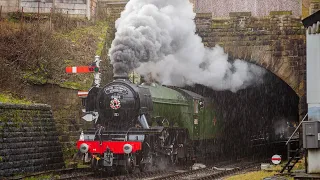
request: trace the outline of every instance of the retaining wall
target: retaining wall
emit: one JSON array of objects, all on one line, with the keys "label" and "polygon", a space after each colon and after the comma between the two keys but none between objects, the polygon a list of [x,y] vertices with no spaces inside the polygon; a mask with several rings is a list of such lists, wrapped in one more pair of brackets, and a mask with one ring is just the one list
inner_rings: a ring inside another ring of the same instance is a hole
[{"label": "retaining wall", "polygon": [[16,105],[0,103],[0,177],[13,176],[21,174],[57,169],[64,167],[64,163],[61,145],[58,139],[58,135],[57,131],[51,110],[51,107],[47,105]]}]

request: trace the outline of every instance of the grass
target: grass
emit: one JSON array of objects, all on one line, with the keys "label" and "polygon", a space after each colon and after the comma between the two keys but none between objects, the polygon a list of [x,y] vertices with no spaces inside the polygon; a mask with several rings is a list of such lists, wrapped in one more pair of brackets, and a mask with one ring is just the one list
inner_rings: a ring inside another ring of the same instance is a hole
[{"label": "grass", "polygon": [[[287,162],[285,161],[281,163],[283,164],[278,165],[274,165],[269,168],[265,171],[265,170],[249,172],[248,173],[231,176],[227,178],[223,179],[226,180],[239,180],[237,179],[246,180],[260,180],[265,178],[274,176],[280,172],[282,168]],[[300,170],[305,168],[305,159],[303,158],[294,166],[293,171],[296,170]],[[283,176],[282,176],[289,180],[293,180],[293,177]]]},{"label": "grass", "polygon": [[32,177],[25,178],[25,180],[43,180],[54,179],[58,179],[60,177],[55,177],[53,178],[53,175],[42,175],[44,176]]},{"label": "grass", "polygon": [[273,176],[277,173],[275,172],[258,171],[253,171],[255,172],[248,172],[250,173],[236,175],[225,179],[228,180],[240,180],[238,179],[245,180],[260,180],[267,177]]},{"label": "grass", "polygon": [[101,22],[97,22],[95,25],[90,26],[77,28],[67,33],[61,33],[57,32],[56,35],[56,37],[65,39],[69,40],[74,43],[81,43],[83,42],[82,39],[87,37],[90,36],[94,37],[96,40],[96,44],[97,46],[96,51],[96,55],[97,55],[101,56],[105,41],[108,27],[107,24],[107,22],[103,21],[99,21]]},{"label": "grass", "polygon": [[27,104],[25,105],[33,104],[33,102],[22,98],[17,98],[12,95],[13,94],[7,93],[9,94],[0,94],[0,103],[4,103],[19,104]]}]

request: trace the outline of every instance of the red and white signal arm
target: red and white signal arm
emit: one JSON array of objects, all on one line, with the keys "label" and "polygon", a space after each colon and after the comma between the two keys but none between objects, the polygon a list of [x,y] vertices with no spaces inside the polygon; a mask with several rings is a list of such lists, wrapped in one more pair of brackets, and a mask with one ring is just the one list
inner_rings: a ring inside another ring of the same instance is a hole
[{"label": "red and white signal arm", "polygon": [[86,98],[88,95],[88,91],[78,91],[78,97]]},{"label": "red and white signal arm", "polygon": [[77,66],[73,67],[66,67],[66,73],[83,73],[98,72],[99,70],[100,69],[96,66]]},{"label": "red and white signal arm", "polygon": [[280,163],[281,161],[281,156],[279,155],[273,155],[271,161],[272,159],[272,163],[276,164],[276,165]]}]

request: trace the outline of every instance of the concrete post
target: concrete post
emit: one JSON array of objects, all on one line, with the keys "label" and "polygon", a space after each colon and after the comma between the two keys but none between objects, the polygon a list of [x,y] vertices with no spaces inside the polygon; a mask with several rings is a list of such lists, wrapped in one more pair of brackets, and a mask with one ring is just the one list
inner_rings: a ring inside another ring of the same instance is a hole
[{"label": "concrete post", "polygon": [[20,12],[21,9],[21,0],[18,0],[17,2],[18,4],[17,6]]},{"label": "concrete post", "polygon": [[87,4],[86,2],[87,6],[87,12],[86,12],[88,20],[92,19],[91,18],[91,0],[87,0]]},{"label": "concrete post", "polygon": [[56,0],[53,0],[52,5],[52,13],[55,13],[56,4]]}]

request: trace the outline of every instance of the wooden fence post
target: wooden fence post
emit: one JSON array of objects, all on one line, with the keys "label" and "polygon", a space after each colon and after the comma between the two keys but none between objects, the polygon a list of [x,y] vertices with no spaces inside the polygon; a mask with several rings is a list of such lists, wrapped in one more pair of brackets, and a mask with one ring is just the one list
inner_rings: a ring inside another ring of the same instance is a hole
[{"label": "wooden fence post", "polygon": [[20,16],[21,29],[23,29],[24,13],[24,7],[22,7],[21,10],[21,18]]},{"label": "wooden fence post", "polygon": [[2,10],[3,6],[0,6],[0,21],[2,18]]}]

